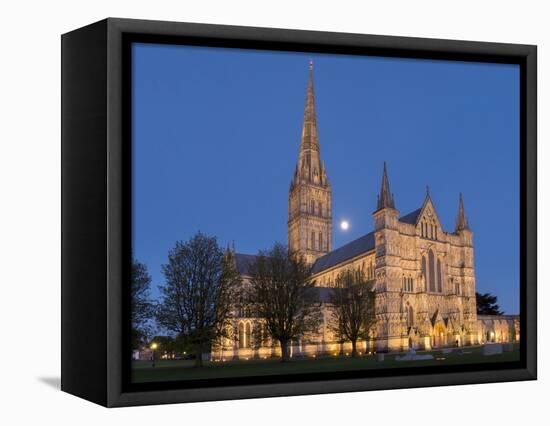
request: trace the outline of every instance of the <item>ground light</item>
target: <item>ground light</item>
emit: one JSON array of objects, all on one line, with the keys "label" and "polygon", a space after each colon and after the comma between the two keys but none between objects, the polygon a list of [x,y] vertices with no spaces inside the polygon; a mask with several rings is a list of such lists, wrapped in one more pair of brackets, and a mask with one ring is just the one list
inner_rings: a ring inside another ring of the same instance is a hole
[{"label": "ground light", "polygon": [[152,351],[152,367],[155,367],[155,351],[158,347],[158,344],[155,342],[153,342],[150,347]]}]

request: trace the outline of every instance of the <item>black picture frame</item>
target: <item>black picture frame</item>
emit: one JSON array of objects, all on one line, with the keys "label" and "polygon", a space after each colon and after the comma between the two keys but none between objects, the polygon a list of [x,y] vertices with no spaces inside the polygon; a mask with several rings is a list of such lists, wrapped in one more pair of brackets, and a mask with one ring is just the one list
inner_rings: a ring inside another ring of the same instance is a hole
[{"label": "black picture frame", "polygon": [[[537,320],[536,303],[537,277],[537,46],[525,45],[260,28],[109,18],[63,35],[62,46],[62,390],[108,407],[372,390],[526,380],[536,380]],[[262,378],[198,381],[194,383],[130,384],[129,377],[129,302],[128,290],[131,242],[130,187],[131,183],[130,44],[135,41],[206,46],[361,55],[505,63],[520,64],[520,246],[520,343],[521,361],[512,365],[488,364],[458,366],[441,371],[440,367],[419,367],[372,373],[332,373],[304,376],[299,375],[270,379]]]}]

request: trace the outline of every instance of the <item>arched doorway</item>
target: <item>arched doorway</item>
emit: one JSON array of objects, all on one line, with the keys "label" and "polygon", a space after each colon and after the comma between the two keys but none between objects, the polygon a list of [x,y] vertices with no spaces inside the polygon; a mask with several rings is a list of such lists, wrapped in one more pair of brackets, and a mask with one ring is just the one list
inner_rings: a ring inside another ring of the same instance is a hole
[{"label": "arched doorway", "polygon": [[419,336],[415,327],[409,327],[407,335],[407,342],[405,350],[414,349],[416,350],[420,347],[419,342]]},{"label": "arched doorway", "polygon": [[447,343],[447,335],[445,325],[441,322],[437,322],[434,327],[433,344],[434,347],[441,347],[446,345]]}]

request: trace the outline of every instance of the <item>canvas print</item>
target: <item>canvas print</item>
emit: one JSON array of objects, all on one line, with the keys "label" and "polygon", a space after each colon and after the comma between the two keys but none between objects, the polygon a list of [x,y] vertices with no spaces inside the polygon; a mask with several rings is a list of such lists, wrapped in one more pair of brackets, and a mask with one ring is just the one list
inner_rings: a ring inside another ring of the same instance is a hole
[{"label": "canvas print", "polygon": [[518,65],[468,62],[134,43],[132,49],[132,276],[131,289],[132,383],[144,383],[352,371],[490,364],[520,360],[519,281],[519,191],[520,71]]}]

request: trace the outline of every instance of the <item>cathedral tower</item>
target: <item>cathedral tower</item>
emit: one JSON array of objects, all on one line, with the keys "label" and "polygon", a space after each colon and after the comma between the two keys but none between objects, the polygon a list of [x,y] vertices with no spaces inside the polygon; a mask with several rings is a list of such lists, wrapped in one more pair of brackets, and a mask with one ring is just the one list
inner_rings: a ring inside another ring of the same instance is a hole
[{"label": "cathedral tower", "polygon": [[386,163],[384,163],[381,187],[377,202],[377,208],[373,215],[375,226],[376,285],[375,310],[377,321],[377,328],[375,346],[377,351],[400,350],[402,346],[402,332],[401,293],[403,272],[399,249],[401,241],[398,222],[399,212],[396,208],[394,198],[390,188]]},{"label": "cathedral tower", "polygon": [[326,175],[325,165],[321,161],[317,127],[313,81],[312,64],[310,61],[309,70],[309,78],[307,90],[302,135],[298,162],[290,185],[289,194],[288,244],[291,251],[304,257],[307,262],[311,264],[319,257],[332,250],[332,201],[331,188]]},{"label": "cathedral tower", "polygon": [[461,253],[459,257],[460,261],[459,268],[459,275],[456,279],[460,284],[462,294],[467,297],[463,303],[463,307],[464,323],[466,331],[466,344],[474,344],[476,341],[475,333],[477,320],[476,303],[476,288],[474,264],[473,233],[471,229],[465,212],[462,193],[459,194],[459,205],[456,222],[455,233],[460,239]]}]

